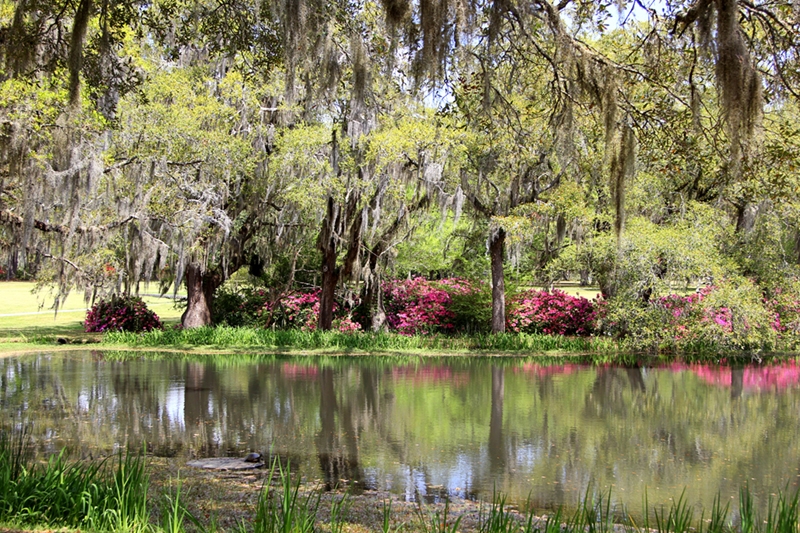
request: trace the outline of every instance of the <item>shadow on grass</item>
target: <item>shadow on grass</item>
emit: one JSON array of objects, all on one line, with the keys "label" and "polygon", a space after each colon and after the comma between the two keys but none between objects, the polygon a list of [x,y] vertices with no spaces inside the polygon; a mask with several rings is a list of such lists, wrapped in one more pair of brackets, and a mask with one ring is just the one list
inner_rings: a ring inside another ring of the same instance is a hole
[{"label": "shadow on grass", "polygon": [[73,337],[91,335],[85,333],[81,324],[77,323],[59,324],[43,326],[4,327],[0,326],[0,339],[6,340],[17,339],[23,339],[31,341],[41,338],[51,338],[54,340],[59,337]]},{"label": "shadow on grass", "polygon": [[[57,343],[58,339],[63,339],[70,343],[100,342],[103,338],[101,333],[86,333],[81,322],[76,321],[59,324],[10,326],[4,325],[0,321],[0,342],[23,342],[49,344]],[[171,328],[180,321],[176,319],[168,319],[163,321],[165,328]]]}]

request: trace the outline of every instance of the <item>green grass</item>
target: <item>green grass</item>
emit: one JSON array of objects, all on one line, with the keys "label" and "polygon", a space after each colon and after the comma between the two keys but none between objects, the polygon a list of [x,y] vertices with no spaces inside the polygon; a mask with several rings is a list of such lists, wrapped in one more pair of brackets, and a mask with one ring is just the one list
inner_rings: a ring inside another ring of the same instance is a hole
[{"label": "green grass", "polygon": [[[72,292],[61,306],[57,315],[52,311],[53,295],[48,289],[35,293],[35,282],[10,282],[2,281],[0,287],[0,340],[34,341],[41,339],[48,342],[57,337],[68,337],[83,334],[82,322],[85,318],[86,308],[82,292]],[[173,299],[146,296],[142,300],[166,323],[173,324],[178,322],[182,311],[175,308]],[[145,293],[156,291],[156,286],[142,288]]]},{"label": "green grass", "polygon": [[169,329],[141,333],[109,332],[104,335],[104,342],[108,344],[148,348],[171,347],[181,348],[212,347],[223,349],[248,349],[288,350],[380,353],[391,352],[466,352],[470,351],[516,353],[570,352],[575,353],[613,350],[613,343],[603,339],[527,334],[481,335],[450,336],[442,335],[425,335],[407,336],[390,333],[345,333],[330,331],[269,330],[256,328],[237,328],[220,326],[198,328],[189,330]]}]

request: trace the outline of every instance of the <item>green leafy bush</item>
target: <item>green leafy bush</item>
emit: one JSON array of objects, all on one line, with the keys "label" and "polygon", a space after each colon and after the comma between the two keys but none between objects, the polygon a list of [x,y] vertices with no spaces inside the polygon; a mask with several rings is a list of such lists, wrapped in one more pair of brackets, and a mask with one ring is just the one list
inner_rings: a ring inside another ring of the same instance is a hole
[{"label": "green leafy bush", "polygon": [[262,325],[264,321],[263,314],[265,306],[269,301],[269,296],[266,290],[262,288],[246,287],[238,288],[223,286],[216,291],[213,303],[212,314],[215,319],[216,323],[237,327]]}]

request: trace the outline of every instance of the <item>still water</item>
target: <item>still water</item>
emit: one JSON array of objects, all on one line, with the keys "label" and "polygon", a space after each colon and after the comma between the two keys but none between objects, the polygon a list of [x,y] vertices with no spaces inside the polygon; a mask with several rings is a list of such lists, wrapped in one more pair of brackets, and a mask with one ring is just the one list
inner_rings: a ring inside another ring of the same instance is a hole
[{"label": "still water", "polygon": [[128,445],[140,447],[144,441],[155,455],[184,457],[237,456],[256,450],[286,457],[307,476],[332,485],[347,482],[357,487],[389,490],[410,500],[438,498],[446,494],[489,501],[495,489],[520,505],[529,500],[535,509],[572,508],[587,493],[611,492],[613,501],[638,516],[645,489],[651,506],[684,495],[691,504],[709,509],[716,494],[730,500],[735,513],[737,490],[746,484],[762,503],[780,489],[794,491],[800,480],[800,366],[796,362],[739,368],[676,364],[670,366],[634,368],[572,365],[543,366],[530,359],[306,358],[235,356],[213,359],[166,356],[121,360],[99,351],[0,359],[0,408],[4,423],[22,419],[32,422],[37,448],[42,455],[67,447],[75,457],[98,457]]}]

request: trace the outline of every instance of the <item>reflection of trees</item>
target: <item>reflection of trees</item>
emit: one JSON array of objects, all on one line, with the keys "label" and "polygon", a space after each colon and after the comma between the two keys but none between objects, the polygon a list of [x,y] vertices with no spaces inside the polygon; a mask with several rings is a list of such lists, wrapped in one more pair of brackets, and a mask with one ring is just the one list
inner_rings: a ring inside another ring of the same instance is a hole
[{"label": "reflection of trees", "polygon": [[732,368],[731,373],[731,399],[736,399],[741,397],[743,391],[744,371],[744,367],[738,367],[736,368]]},{"label": "reflection of trees", "polygon": [[[206,457],[212,457],[220,454],[220,442],[216,441],[214,435],[217,424],[215,409],[211,401],[213,391],[218,393],[219,389],[216,369],[211,365],[194,362],[186,362],[184,389],[184,424],[189,435],[197,435],[197,441],[193,443],[200,455]],[[220,395],[214,394],[217,403]]]},{"label": "reflection of trees", "polygon": [[503,405],[505,389],[504,376],[505,368],[501,366],[492,365],[491,372],[491,408],[488,449],[490,461],[490,467],[493,477],[503,473],[507,465],[507,445],[503,437]]},{"label": "reflection of trees", "polygon": [[[397,371],[369,360],[326,361],[294,359],[261,362],[142,360],[121,363],[78,356],[0,360],[0,402],[5,414],[25,412],[33,420],[38,450],[51,451],[68,444],[81,453],[94,449],[111,452],[116,444],[146,440],[156,453],[179,453],[185,449],[222,456],[256,450],[291,456],[293,464],[317,477],[321,471],[330,487],[342,479],[392,485],[395,491],[417,486],[434,493],[433,485],[488,499],[494,485],[518,504],[531,495],[537,508],[573,504],[591,481],[600,490],[613,484],[620,501],[628,491],[640,494],[645,485],[653,502],[678,495],[685,485],[693,502],[720,490],[736,492],[747,474],[756,494],[782,486],[797,473],[786,468],[800,463],[800,444],[795,437],[800,409],[800,392],[795,387],[774,395],[780,384],[790,383],[795,367],[702,368],[685,366],[661,369],[568,366],[550,367],[480,360],[429,361]],[[635,513],[640,497],[626,501]]]},{"label": "reflection of trees", "polygon": [[[353,410],[349,396],[345,398],[341,407],[339,406],[334,386],[334,372],[332,368],[326,367],[319,372],[320,395],[320,431],[317,437],[318,456],[325,483],[326,490],[330,490],[341,481],[352,483],[358,487],[363,484],[363,477],[359,463],[356,431],[353,421]],[[341,432],[336,430],[337,414],[338,412]]]}]

